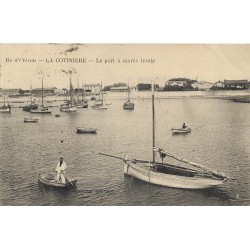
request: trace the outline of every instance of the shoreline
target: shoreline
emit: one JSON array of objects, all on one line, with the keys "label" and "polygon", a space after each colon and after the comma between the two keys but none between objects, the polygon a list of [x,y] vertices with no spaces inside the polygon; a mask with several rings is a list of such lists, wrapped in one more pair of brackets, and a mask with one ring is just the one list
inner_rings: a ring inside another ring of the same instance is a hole
[{"label": "shoreline", "polygon": [[[216,98],[228,100],[235,102],[239,102],[246,103],[250,102],[250,90],[236,90],[238,91],[230,90],[225,91],[189,91],[167,92],[155,92],[155,99],[171,99],[194,98],[194,99],[201,98],[210,98],[208,99]],[[127,92],[105,92],[104,97],[105,100],[126,100],[127,96]],[[152,91],[132,91],[131,94],[132,99],[136,100],[139,99],[152,99]],[[19,104],[23,106],[29,103],[29,97],[26,96],[24,97],[8,98],[4,101],[11,104],[16,104],[15,107]],[[45,99],[49,107],[49,103],[59,102],[63,102],[66,98],[66,96],[55,96],[46,96]],[[35,96],[36,102],[39,103],[41,98],[40,96]],[[85,97],[90,101],[90,95]],[[0,105],[3,104],[3,100],[1,100]]]}]

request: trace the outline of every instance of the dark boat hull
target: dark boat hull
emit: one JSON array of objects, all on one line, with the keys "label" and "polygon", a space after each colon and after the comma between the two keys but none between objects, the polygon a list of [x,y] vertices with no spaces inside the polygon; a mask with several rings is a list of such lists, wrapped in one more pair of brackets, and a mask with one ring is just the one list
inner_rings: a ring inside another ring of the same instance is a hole
[{"label": "dark boat hull", "polygon": [[77,181],[76,179],[71,179],[67,180],[67,182],[65,184],[60,182],[57,182],[52,174],[39,174],[38,177],[38,181],[42,183],[47,186],[59,188],[64,188],[71,187],[75,186],[75,185]]}]

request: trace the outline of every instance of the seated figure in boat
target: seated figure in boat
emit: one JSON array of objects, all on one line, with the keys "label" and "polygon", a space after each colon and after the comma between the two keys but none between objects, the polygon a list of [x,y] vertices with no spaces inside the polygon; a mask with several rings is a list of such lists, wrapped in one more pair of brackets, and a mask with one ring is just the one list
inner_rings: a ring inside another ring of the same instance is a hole
[{"label": "seated figure in boat", "polygon": [[182,129],[186,129],[188,127],[184,124],[186,123],[183,123],[182,128]]},{"label": "seated figure in boat", "polygon": [[66,164],[61,156],[60,160],[57,165],[56,169],[55,169],[57,174],[56,175],[56,181],[61,182],[65,184],[66,182],[65,176],[64,176],[66,169]]}]

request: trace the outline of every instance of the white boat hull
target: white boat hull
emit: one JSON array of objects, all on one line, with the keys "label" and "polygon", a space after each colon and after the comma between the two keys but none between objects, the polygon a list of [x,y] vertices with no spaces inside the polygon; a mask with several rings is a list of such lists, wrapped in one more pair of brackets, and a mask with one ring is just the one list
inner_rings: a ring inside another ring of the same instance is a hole
[{"label": "white boat hull", "polygon": [[10,110],[4,109],[0,109],[0,113],[11,113]]},{"label": "white boat hull", "polygon": [[24,117],[24,122],[35,123],[37,123],[39,119],[25,118]]},{"label": "white boat hull", "polygon": [[60,110],[62,112],[77,112],[77,108],[74,106],[72,107],[61,107]]},{"label": "white boat hull", "polygon": [[107,105],[102,105],[104,106],[92,106],[93,109],[98,110],[104,110],[108,108]]},{"label": "white boat hull", "polygon": [[187,189],[205,189],[217,186],[222,184],[225,180],[226,179],[217,179],[197,177],[191,177],[168,174],[156,172],[149,170],[149,167],[145,167],[139,166],[130,162],[128,164],[128,162],[124,164],[124,174],[125,174],[129,175],[146,182],[158,185],[169,187]]}]

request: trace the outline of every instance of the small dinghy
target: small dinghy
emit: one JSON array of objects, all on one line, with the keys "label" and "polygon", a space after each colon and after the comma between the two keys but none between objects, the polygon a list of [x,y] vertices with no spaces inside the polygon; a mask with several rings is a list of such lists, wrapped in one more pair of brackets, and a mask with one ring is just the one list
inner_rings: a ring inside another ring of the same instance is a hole
[{"label": "small dinghy", "polygon": [[56,114],[55,117],[60,117],[60,115],[58,114]]},{"label": "small dinghy", "polygon": [[52,174],[39,174],[38,177],[38,181],[39,181],[45,185],[48,186],[62,188],[71,187],[75,186],[75,185],[77,181],[76,179],[67,179],[66,177],[66,183],[59,182],[55,180],[55,176]]},{"label": "small dinghy", "polygon": [[32,123],[37,123],[39,119],[28,118],[24,118],[24,122],[27,123],[27,122]]},{"label": "small dinghy", "polygon": [[191,131],[191,129],[187,127],[188,128],[182,129],[183,128],[179,129],[172,128],[172,134],[184,134],[192,132]]},{"label": "small dinghy", "polygon": [[76,128],[76,133],[86,134],[84,133],[92,134],[96,134],[97,132],[96,133],[97,129],[91,128]]}]

